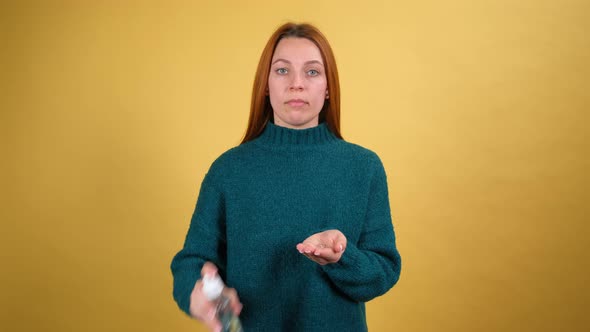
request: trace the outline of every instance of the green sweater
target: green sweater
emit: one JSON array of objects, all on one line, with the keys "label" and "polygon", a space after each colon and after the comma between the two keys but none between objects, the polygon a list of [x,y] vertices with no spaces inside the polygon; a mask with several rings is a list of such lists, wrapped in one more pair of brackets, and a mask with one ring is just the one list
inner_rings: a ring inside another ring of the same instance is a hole
[{"label": "green sweater", "polygon": [[[240,317],[245,331],[367,331],[364,303],[385,293],[398,281],[401,268],[401,259],[396,247],[390,212],[386,175],[380,159],[373,152],[335,137],[323,123],[316,127],[302,130],[289,129],[269,123],[262,134],[254,140],[231,149],[219,157],[211,166],[202,183],[198,199],[183,248],[172,260],[171,268],[174,279],[173,297],[184,312],[189,313],[191,291],[199,278],[202,265],[208,260],[214,263],[228,286],[235,288],[243,305]],[[347,247],[339,262],[322,266],[310,260],[298,252],[296,245],[311,235],[329,229],[339,229],[347,238]]]}]

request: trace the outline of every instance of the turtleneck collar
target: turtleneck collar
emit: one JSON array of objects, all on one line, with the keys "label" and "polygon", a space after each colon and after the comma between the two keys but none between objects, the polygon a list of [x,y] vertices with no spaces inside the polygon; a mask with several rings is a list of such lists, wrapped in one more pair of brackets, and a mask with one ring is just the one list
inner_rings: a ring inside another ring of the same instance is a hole
[{"label": "turtleneck collar", "polygon": [[262,134],[256,139],[259,143],[270,146],[279,147],[308,147],[320,145],[337,141],[339,140],[329,129],[325,123],[321,123],[317,126],[305,129],[294,129],[278,126],[271,122],[268,122]]}]

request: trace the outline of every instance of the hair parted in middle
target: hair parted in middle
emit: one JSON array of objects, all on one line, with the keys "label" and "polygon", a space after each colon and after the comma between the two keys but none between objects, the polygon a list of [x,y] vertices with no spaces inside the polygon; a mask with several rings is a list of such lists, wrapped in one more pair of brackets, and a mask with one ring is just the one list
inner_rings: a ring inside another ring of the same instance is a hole
[{"label": "hair parted in middle", "polygon": [[330,131],[338,138],[342,138],[340,130],[340,92],[339,81],[335,58],[331,48],[326,38],[315,26],[306,23],[298,24],[290,22],[282,25],[271,36],[262,52],[255,76],[253,87],[249,119],[247,129],[242,144],[254,139],[262,133],[268,122],[273,119],[273,112],[268,94],[268,81],[272,58],[277,45],[284,38],[305,38],[313,42],[318,48],[321,54],[325,69],[327,80],[328,95],[331,97],[325,100],[323,107],[319,115],[319,122],[325,122]]}]

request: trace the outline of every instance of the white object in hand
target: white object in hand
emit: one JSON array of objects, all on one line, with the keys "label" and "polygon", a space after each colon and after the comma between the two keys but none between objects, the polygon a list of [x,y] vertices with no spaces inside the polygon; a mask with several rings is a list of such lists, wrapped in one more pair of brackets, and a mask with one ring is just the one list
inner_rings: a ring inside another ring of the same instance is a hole
[{"label": "white object in hand", "polygon": [[234,313],[230,306],[230,300],[222,294],[223,290],[225,286],[219,275],[215,274],[216,275],[205,275],[203,278],[203,292],[210,301],[216,302],[216,308],[217,316],[221,323],[223,332],[243,332],[242,326],[240,320]]}]

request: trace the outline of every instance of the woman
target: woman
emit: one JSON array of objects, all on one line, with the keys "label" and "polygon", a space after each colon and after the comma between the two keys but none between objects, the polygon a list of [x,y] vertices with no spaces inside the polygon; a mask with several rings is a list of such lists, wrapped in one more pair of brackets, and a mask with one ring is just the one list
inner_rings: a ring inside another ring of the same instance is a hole
[{"label": "woman", "polygon": [[378,156],[365,148],[344,141],[340,133],[340,91],[334,55],[325,37],[312,25],[288,23],[280,27],[271,37],[263,51],[255,77],[249,122],[245,137],[240,145],[222,154],[211,166],[204,179],[183,249],[174,257],[171,267],[174,278],[174,298],[182,310],[205,323],[213,332],[221,327],[214,314],[214,308],[202,293],[201,276],[219,273],[228,286],[226,292],[246,331],[367,331],[364,302],[386,293],[397,281],[401,268],[401,259],[396,247],[390,212],[385,171]]}]

